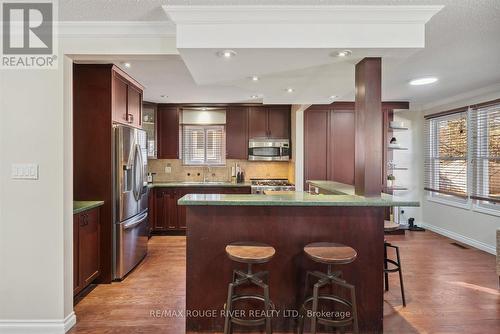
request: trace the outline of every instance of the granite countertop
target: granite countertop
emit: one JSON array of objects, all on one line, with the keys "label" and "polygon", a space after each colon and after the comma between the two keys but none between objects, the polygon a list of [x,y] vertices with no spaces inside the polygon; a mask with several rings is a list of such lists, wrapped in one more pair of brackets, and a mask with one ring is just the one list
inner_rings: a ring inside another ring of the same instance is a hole
[{"label": "granite countertop", "polygon": [[178,205],[195,205],[206,206],[210,205],[229,206],[345,206],[349,206],[353,207],[360,206],[380,207],[401,206],[420,206],[418,201],[401,200],[392,196],[386,195],[376,198],[369,198],[360,196],[344,194],[324,195],[315,195],[304,192],[290,192],[290,194],[276,195],[242,194],[188,194],[178,200]]},{"label": "granite countertop", "polygon": [[81,213],[82,212],[104,205],[104,201],[73,201],[73,214]]},{"label": "granite countertop", "polygon": [[170,181],[168,182],[157,182],[149,183],[148,186],[149,188],[168,187],[249,187],[252,185],[249,183],[240,183],[222,182],[224,181],[218,182],[198,182],[176,181]]}]

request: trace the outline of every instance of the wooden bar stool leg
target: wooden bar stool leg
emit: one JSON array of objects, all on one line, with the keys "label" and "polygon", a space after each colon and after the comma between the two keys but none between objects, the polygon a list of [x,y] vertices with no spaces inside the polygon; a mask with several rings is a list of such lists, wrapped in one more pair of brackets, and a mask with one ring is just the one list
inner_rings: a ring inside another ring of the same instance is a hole
[{"label": "wooden bar stool leg", "polygon": [[400,257],[399,251],[399,247],[395,247],[398,266],[398,270],[400,282],[401,292],[402,296],[403,306],[406,307],[405,295],[404,290],[404,286],[402,272]]}]

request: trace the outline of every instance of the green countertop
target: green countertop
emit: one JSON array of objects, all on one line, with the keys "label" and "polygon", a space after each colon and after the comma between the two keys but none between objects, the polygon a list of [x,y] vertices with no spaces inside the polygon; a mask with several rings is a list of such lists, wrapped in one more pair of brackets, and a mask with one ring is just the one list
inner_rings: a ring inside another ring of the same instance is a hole
[{"label": "green countertop", "polygon": [[178,205],[193,205],[206,206],[210,205],[221,206],[345,206],[349,206],[353,207],[360,206],[385,207],[396,206],[419,206],[419,201],[400,200],[392,196],[386,195],[376,198],[370,198],[353,195],[315,195],[304,192],[290,192],[290,194],[279,195],[235,194],[188,194],[178,200]]},{"label": "green countertop", "polygon": [[82,212],[104,205],[104,201],[73,201],[73,214],[81,213]]},{"label": "green countertop", "polygon": [[149,188],[170,187],[249,187],[252,185],[249,183],[242,183],[220,182],[193,182],[175,181],[170,182],[159,182],[149,183],[148,186]]}]

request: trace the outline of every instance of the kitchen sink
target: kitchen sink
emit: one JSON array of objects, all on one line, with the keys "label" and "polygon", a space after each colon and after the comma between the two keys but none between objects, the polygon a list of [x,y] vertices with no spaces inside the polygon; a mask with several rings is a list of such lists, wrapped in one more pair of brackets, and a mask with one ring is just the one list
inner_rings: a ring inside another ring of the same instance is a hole
[{"label": "kitchen sink", "polygon": [[224,185],[229,183],[230,182],[220,181],[186,181],[181,183],[184,183],[182,184],[195,185]]}]

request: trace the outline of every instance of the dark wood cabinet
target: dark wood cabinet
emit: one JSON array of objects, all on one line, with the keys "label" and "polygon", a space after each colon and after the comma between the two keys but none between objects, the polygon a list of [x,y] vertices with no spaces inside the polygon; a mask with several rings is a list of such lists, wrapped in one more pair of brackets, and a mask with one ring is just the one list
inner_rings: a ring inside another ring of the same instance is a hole
[{"label": "dark wood cabinet", "polygon": [[76,294],[85,288],[99,276],[101,267],[100,262],[100,232],[99,209],[96,208],[74,215],[73,227],[74,227],[73,235],[74,245],[74,253],[73,257],[74,261],[74,289],[73,293]]},{"label": "dark wood cabinet", "polygon": [[142,86],[139,86],[133,79],[129,77],[117,67],[112,67],[112,93],[113,97],[112,114],[112,118],[113,122],[130,125],[136,127],[141,127],[142,121]]},{"label": "dark wood cabinet", "polygon": [[249,138],[265,137],[272,138],[290,138],[290,122],[291,116],[290,114],[291,110],[290,106],[278,106],[259,106],[249,107],[248,128],[248,132]]},{"label": "dark wood cabinet", "polygon": [[[80,200],[90,200],[99,199],[104,201],[104,205],[100,209],[100,235],[101,273],[97,279],[98,283],[110,283],[113,278],[112,268],[113,240],[113,187],[112,182],[113,160],[113,123],[120,123],[140,127],[142,107],[142,95],[143,87],[135,80],[113,64],[73,64],[73,165],[78,167],[73,170],[73,198]],[[135,116],[126,118],[128,113]]]},{"label": "dark wood cabinet", "polygon": [[127,122],[131,125],[137,127],[142,127],[142,92],[130,85],[128,86],[127,105],[127,111],[128,109],[127,118]]},{"label": "dark wood cabinet", "polygon": [[305,113],[304,138],[305,165],[304,172],[305,180],[330,180],[348,184],[354,184],[354,142],[355,138],[354,127],[354,110],[344,110],[330,109],[329,106],[308,108]]},{"label": "dark wood cabinet", "polygon": [[249,138],[269,137],[268,120],[268,108],[263,106],[249,107],[248,128]]},{"label": "dark wood cabinet", "polygon": [[248,107],[241,106],[232,106],[227,109],[226,114],[226,157],[229,159],[248,159]]},{"label": "dark wood cabinet", "polygon": [[284,138],[289,139],[290,137],[291,110],[290,106],[275,106],[269,107],[268,114],[268,126],[269,136],[273,138]]},{"label": "dark wood cabinet", "polygon": [[148,233],[152,233],[150,232],[154,229],[156,222],[156,208],[155,193],[155,189],[154,188],[150,189],[149,188],[148,199]]},{"label": "dark wood cabinet", "polygon": [[[330,105],[313,105],[305,111],[304,122],[304,181],[311,180],[330,180],[348,184],[354,184],[355,156],[355,102],[335,102]],[[392,157],[386,153],[386,146],[389,141],[387,128],[390,121],[393,109],[408,109],[408,102],[382,102],[382,109],[384,113],[383,124],[379,124],[383,129],[384,152],[382,164],[384,173],[382,179],[385,180],[387,171],[386,170],[387,161]],[[381,144],[373,143],[373,148]]]},{"label": "dark wood cabinet", "polygon": [[158,154],[158,159],[175,159],[179,158],[179,111],[177,106],[165,105],[159,104],[157,111],[157,116]]},{"label": "dark wood cabinet", "polygon": [[328,120],[330,111],[318,109],[310,110],[309,109],[305,111],[304,124],[304,174],[305,180],[328,180],[328,167],[327,163],[329,130],[329,124]]},{"label": "dark wood cabinet", "polygon": [[153,228],[153,232],[184,231],[186,230],[186,207],[184,206],[177,205],[178,200],[185,195],[190,193],[203,194],[250,194],[251,190],[250,186],[236,187],[208,187],[183,187],[155,188],[155,224]]}]

